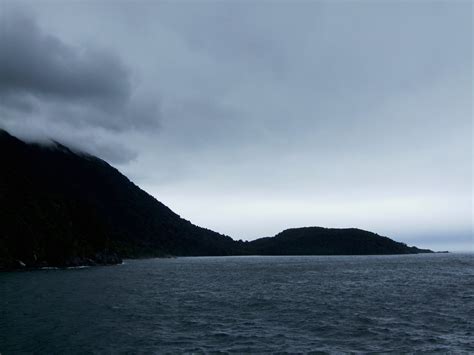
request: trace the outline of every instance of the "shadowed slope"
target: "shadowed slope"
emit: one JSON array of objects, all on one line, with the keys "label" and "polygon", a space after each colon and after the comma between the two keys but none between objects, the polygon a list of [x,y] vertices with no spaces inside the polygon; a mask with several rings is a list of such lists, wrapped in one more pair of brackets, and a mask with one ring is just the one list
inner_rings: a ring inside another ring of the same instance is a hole
[{"label": "shadowed slope", "polygon": [[[0,256],[16,258],[27,264],[42,264],[67,265],[88,262],[104,263],[106,254],[113,255],[117,253],[125,257],[175,255],[222,255],[233,254],[236,244],[231,238],[194,225],[183,219],[157,200],[136,186],[117,170],[98,158],[74,152],[64,146],[54,143],[48,146],[25,143],[0,130],[0,170]],[[116,263],[118,258],[112,257],[109,262]]]}]

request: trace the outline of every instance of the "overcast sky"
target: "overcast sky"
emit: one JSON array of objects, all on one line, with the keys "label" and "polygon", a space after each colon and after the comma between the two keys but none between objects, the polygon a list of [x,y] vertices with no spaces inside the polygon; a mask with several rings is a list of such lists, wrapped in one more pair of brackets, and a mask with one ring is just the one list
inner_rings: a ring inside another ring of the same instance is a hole
[{"label": "overcast sky", "polygon": [[474,250],[472,227],[472,135],[472,5],[470,1],[223,1],[215,2],[199,1],[0,1],[0,126],[21,137],[34,141],[52,138],[106,159],[148,192],[190,221],[240,240],[273,235],[286,228],[302,226],[355,227],[370,230],[409,244],[441,250]]}]

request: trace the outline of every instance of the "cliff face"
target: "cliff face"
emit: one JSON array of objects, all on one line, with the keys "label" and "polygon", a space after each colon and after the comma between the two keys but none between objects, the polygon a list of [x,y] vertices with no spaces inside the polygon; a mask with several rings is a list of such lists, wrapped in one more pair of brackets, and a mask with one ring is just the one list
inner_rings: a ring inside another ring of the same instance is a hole
[{"label": "cliff face", "polygon": [[229,237],[194,225],[180,217],[163,204],[142,190],[106,162],[95,157],[75,152],[55,142],[49,146],[24,143],[0,129],[0,268],[15,268],[21,266],[67,266],[118,263],[122,257],[224,255],[259,254],[390,254],[416,252],[422,251],[364,231],[349,230],[297,229],[283,232],[274,238],[263,238],[253,242],[236,242]]}]

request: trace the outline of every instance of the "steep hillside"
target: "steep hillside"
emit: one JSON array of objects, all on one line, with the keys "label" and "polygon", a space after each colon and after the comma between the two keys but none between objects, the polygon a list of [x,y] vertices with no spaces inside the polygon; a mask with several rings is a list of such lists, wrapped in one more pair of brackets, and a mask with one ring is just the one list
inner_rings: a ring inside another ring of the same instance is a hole
[{"label": "steep hillside", "polygon": [[86,262],[113,263],[118,261],[119,257],[178,255],[220,255],[235,254],[237,245],[231,238],[194,225],[183,219],[157,200],[136,186],[117,170],[98,158],[74,152],[58,143],[47,146],[25,143],[0,130],[0,258],[7,259],[17,259],[28,265],[40,265],[44,264],[65,265],[82,264]]}]

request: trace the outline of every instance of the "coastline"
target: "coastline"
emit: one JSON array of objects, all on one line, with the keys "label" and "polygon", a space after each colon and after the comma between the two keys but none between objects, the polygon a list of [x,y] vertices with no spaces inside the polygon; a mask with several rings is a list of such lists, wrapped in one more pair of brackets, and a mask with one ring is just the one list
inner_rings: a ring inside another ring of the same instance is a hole
[{"label": "coastline", "polygon": [[[75,264],[66,264],[48,265],[44,263],[38,264],[26,265],[22,260],[10,260],[7,266],[4,260],[0,260],[0,272],[30,271],[47,270],[68,270],[81,269],[99,266],[111,266],[124,265],[126,261],[131,260],[171,259],[181,258],[218,257],[300,257],[323,256],[327,257],[350,256],[400,256],[426,254],[451,254],[454,252],[446,251],[424,251],[414,253],[396,253],[374,254],[271,254],[253,254],[217,255],[203,255],[181,256],[168,255],[162,256],[145,256],[130,258],[122,258],[115,254],[116,258],[106,260],[109,262],[98,262],[91,259],[82,258],[83,263]],[[459,252],[459,253],[464,254],[464,252]],[[113,259],[117,262],[112,262]]]}]

